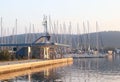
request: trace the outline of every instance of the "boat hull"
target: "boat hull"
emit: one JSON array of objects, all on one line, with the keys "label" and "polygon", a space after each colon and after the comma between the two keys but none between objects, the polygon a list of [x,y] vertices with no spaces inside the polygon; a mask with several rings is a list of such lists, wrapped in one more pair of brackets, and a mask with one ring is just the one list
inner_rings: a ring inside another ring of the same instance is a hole
[{"label": "boat hull", "polygon": [[104,58],[108,55],[104,54],[77,54],[73,55],[73,58]]}]

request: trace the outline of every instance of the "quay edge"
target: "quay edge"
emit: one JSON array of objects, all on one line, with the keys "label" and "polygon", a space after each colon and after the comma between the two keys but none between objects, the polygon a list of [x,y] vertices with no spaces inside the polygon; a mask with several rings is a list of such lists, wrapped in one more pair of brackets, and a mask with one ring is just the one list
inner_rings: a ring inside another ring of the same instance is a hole
[{"label": "quay edge", "polygon": [[61,59],[47,60],[40,61],[34,62],[30,62],[18,64],[12,64],[8,65],[0,66],[0,74],[12,72],[23,70],[28,69],[32,69],[33,68],[47,66],[56,64],[65,63],[72,62],[73,60],[73,58],[63,58]]}]

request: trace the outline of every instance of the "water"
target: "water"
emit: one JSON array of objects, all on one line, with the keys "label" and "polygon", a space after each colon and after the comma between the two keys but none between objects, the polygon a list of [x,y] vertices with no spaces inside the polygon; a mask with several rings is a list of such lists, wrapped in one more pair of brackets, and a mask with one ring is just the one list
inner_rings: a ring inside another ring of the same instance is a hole
[{"label": "water", "polygon": [[[43,67],[30,70],[28,70],[11,74],[7,74],[2,76],[0,75],[0,79],[3,77],[1,81],[11,82],[120,82],[120,56],[118,55],[114,56],[110,56],[107,58],[88,58],[74,59],[73,63],[70,62],[69,64],[65,63],[52,66]],[[8,79],[5,79],[6,78]]]}]

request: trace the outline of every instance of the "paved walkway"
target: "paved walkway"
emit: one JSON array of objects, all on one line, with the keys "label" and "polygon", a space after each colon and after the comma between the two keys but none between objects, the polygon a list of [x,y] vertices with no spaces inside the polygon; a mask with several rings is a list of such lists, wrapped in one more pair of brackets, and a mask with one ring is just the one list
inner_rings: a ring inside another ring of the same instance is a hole
[{"label": "paved walkway", "polygon": [[3,61],[0,62],[0,66],[6,65],[17,64],[24,63],[33,62],[40,61],[44,61],[41,59],[32,59],[30,60],[21,60],[9,61],[5,61],[1,62]]}]

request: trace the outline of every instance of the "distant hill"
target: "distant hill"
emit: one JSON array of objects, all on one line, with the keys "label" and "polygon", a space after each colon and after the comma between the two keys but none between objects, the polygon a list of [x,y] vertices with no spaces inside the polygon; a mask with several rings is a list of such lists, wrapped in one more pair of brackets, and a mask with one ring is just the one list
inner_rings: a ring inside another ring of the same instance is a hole
[{"label": "distant hill", "polygon": [[[108,48],[106,47],[113,48],[120,48],[120,32],[118,31],[106,31],[104,32],[94,33],[86,34],[78,35],[62,34],[63,35],[57,34],[51,34],[52,38],[51,38],[52,40],[50,41],[55,42],[62,43],[72,45],[73,47],[82,46],[86,45],[86,48],[90,43],[91,47],[95,48],[96,46],[97,38],[96,40],[96,36],[98,33],[98,38],[99,42],[97,43],[99,43],[99,47]],[[26,43],[24,42],[30,43],[34,41],[36,40],[34,39],[36,39],[43,35],[43,33],[38,33],[34,34],[23,34],[15,36],[9,36],[2,38],[2,43],[15,43],[16,41],[16,36],[17,38],[17,43]],[[90,34],[90,39],[89,37]]]},{"label": "distant hill", "polygon": [[[99,42],[100,46],[107,47],[116,48],[120,48],[120,32],[116,31],[109,31],[107,32],[99,32],[98,34],[99,38]],[[94,36],[90,39],[93,39],[95,41],[95,39],[96,33],[91,33],[90,37],[91,36]],[[94,43],[95,43],[96,42],[94,42]]]}]

